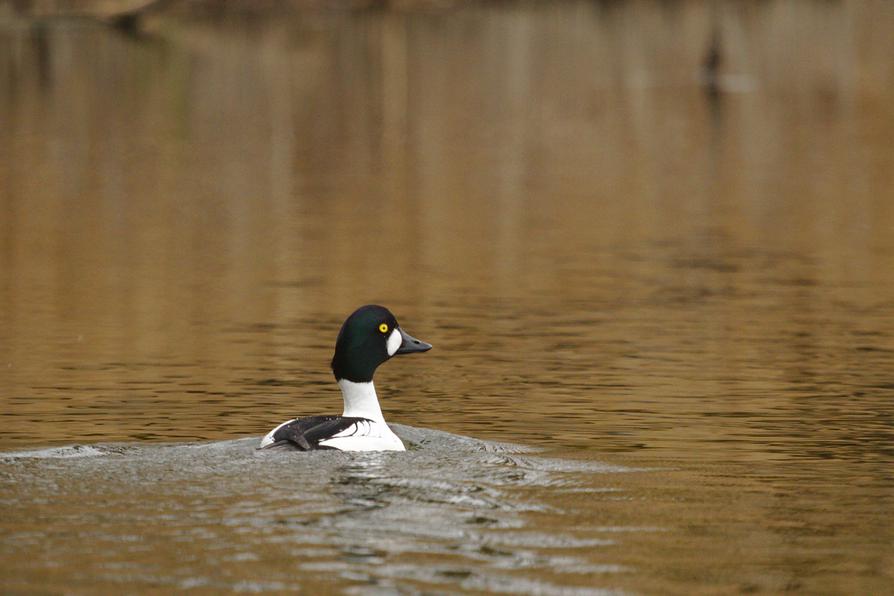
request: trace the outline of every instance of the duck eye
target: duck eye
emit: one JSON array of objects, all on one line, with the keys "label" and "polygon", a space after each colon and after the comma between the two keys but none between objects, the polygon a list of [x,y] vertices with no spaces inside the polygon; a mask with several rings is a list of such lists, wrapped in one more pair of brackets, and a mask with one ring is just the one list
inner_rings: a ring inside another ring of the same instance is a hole
[{"label": "duck eye", "polygon": [[382,334],[387,333],[389,329],[388,325],[384,323],[383,323],[379,325],[379,329]]}]

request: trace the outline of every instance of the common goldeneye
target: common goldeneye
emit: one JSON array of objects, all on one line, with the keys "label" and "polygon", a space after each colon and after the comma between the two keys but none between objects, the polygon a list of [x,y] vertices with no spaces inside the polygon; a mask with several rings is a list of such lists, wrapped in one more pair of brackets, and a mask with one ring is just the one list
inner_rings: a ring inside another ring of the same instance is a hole
[{"label": "common goldeneye", "polygon": [[339,332],[331,366],[344,399],[344,413],[340,416],[314,416],[289,420],[276,427],[262,439],[259,449],[279,448],[304,451],[320,449],[333,449],[347,451],[402,451],[406,448],[385,422],[373,383],[373,376],[377,367],[395,355],[429,351],[432,346],[411,336],[402,330],[393,314],[386,308],[376,305],[366,305],[358,309],[346,319]]}]

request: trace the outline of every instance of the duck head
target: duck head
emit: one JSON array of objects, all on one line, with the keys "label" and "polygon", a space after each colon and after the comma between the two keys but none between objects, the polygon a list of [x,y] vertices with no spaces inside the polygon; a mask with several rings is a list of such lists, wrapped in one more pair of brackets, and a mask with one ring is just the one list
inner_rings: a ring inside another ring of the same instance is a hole
[{"label": "duck head", "polygon": [[337,380],[345,379],[354,382],[370,382],[378,366],[395,355],[429,351],[433,346],[411,336],[402,329],[393,314],[386,308],[376,305],[367,305],[361,307],[349,316],[343,324],[337,338],[335,352],[332,362],[332,370]]}]

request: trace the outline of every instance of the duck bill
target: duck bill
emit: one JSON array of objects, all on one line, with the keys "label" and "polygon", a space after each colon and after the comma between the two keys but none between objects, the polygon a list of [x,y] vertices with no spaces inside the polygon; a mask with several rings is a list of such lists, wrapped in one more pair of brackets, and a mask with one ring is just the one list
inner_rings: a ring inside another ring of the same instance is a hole
[{"label": "duck bill", "polygon": [[432,345],[417,339],[406,333],[403,329],[399,328],[400,333],[402,338],[402,342],[395,354],[397,355],[418,352],[424,352],[431,349]]}]

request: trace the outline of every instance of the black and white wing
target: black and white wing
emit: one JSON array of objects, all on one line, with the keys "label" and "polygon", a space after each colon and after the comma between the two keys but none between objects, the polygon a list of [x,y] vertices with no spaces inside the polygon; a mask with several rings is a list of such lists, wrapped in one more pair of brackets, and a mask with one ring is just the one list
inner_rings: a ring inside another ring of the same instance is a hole
[{"label": "black and white wing", "polygon": [[320,442],[337,436],[348,436],[363,423],[371,423],[369,419],[358,417],[326,416],[313,416],[288,421],[278,426],[265,436],[259,448],[264,449],[281,448],[305,451],[321,449],[337,449],[334,447],[320,444]]}]

